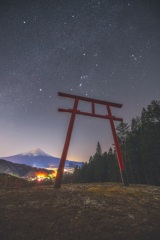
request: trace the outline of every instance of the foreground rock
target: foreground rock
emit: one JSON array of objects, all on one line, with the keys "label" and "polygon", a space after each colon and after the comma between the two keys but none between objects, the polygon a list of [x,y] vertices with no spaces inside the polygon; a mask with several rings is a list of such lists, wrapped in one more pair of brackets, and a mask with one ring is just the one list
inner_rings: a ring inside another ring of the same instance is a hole
[{"label": "foreground rock", "polygon": [[55,190],[52,186],[48,186],[16,189],[1,189],[0,192],[0,239],[14,240],[52,240],[65,240],[83,240],[88,239],[97,240],[101,239],[114,240],[141,240],[158,240],[160,235],[160,187],[139,185],[135,185],[125,188],[120,184],[115,183],[105,183],[101,184],[71,184],[63,185],[61,189]]}]

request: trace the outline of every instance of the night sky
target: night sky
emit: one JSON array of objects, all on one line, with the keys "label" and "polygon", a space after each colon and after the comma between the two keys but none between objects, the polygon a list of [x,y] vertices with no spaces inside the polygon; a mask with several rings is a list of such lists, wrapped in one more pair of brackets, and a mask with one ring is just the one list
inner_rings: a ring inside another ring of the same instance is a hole
[{"label": "night sky", "polygon": [[[70,113],[61,113],[56,110],[60,107],[69,108],[73,105],[73,101],[57,96],[57,91],[109,101],[123,103],[122,109],[113,109],[114,114],[130,124],[133,117],[140,116],[143,107],[147,106],[152,100],[160,100],[160,1],[152,0],[39,0],[32,1],[27,0],[0,0],[0,7],[0,156],[7,156],[28,151],[34,148],[38,147],[49,154],[60,157],[70,117]],[[83,116],[77,116],[67,159],[82,161],[87,161],[90,155],[94,154],[97,142],[100,141],[103,151],[107,150],[113,143],[110,127],[108,120],[96,119]],[[81,110],[91,111],[89,104],[80,103]],[[105,108],[97,107],[97,113],[107,114]]]}]

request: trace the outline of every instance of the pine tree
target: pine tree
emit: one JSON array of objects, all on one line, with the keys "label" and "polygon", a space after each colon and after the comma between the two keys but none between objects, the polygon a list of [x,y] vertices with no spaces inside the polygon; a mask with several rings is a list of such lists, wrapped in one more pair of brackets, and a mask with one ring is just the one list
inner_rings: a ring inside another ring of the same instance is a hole
[{"label": "pine tree", "polygon": [[101,146],[98,140],[96,151],[96,153],[99,157],[100,156],[102,155],[102,151]]}]

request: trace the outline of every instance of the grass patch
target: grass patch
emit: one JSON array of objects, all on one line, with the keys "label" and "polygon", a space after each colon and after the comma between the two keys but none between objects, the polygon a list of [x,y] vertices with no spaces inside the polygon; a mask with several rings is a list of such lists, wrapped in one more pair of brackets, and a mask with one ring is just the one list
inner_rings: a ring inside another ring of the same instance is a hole
[{"label": "grass patch", "polygon": [[53,186],[37,186],[29,188],[16,188],[18,189],[4,188],[0,188],[0,198],[1,202],[0,209],[0,239],[5,239],[10,240],[17,239],[26,240],[30,239],[35,240],[49,240],[54,239],[65,240],[63,239],[71,240],[75,239],[80,240],[90,239],[95,240],[99,239],[116,240],[126,239],[129,240],[158,240],[160,233],[160,187],[137,185],[133,185],[126,188],[123,185],[114,183],[98,183],[94,184],[63,184],[61,189],[53,189]]}]

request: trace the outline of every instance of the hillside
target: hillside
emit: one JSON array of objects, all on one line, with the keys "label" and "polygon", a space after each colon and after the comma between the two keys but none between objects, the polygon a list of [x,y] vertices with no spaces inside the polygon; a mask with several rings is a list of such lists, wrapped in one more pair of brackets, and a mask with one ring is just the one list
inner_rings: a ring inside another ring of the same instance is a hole
[{"label": "hillside", "polygon": [[1,173],[0,176],[0,188],[11,188],[9,189],[17,188],[21,188],[30,187],[36,184],[35,183],[35,182],[28,181],[24,179],[10,175],[9,174]]},{"label": "hillside", "polygon": [[0,173],[11,174],[15,175],[19,177],[26,177],[24,178],[30,177],[28,178],[33,177],[35,177],[37,172],[44,170],[42,171],[48,173],[54,172],[46,169],[42,169],[33,167],[23,164],[14,163],[1,159],[0,160]]},{"label": "hillside", "polygon": [[36,187],[17,189],[0,189],[0,197],[1,201],[0,210],[0,239],[5,239],[10,240],[17,239],[26,240],[30,239],[35,240],[51,240],[55,239],[60,240],[86,240],[90,239],[95,240],[103,239],[112,240],[158,240],[160,235],[160,187],[141,185],[135,185],[125,188],[121,184],[113,183],[98,183],[96,184],[70,184],[62,185],[61,189],[56,190],[51,186]]}]

